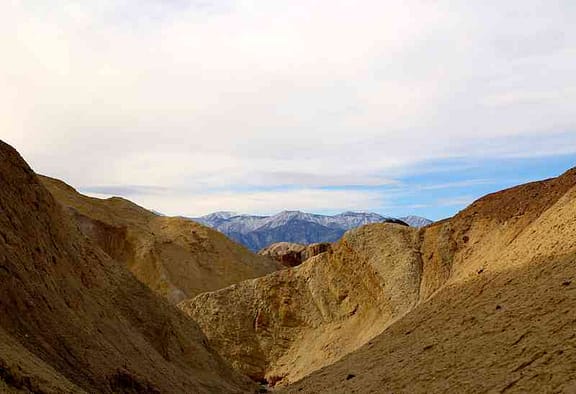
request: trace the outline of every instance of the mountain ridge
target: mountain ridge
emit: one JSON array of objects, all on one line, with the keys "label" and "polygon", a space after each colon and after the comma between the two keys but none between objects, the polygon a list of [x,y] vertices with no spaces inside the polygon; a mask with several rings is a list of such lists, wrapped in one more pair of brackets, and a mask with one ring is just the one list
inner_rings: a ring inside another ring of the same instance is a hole
[{"label": "mountain ridge", "polygon": [[573,392],[576,388],[576,337],[572,331],[576,314],[570,306],[576,302],[574,280],[576,273],[576,173],[575,167],[557,177],[521,185],[484,196],[450,219],[435,224],[425,229],[421,250],[424,259],[419,304],[380,335],[372,339],[361,348],[329,366],[280,391],[284,393],[348,393],[358,391],[423,392]]},{"label": "mountain ridge", "polygon": [[[536,381],[543,390],[554,375],[555,387],[575,387],[574,374],[576,366],[575,337],[570,327],[576,316],[570,306],[576,299],[573,285],[576,269],[576,168],[555,178],[518,186],[482,197],[453,217],[420,229],[387,224],[372,224],[348,231],[328,252],[319,254],[296,267],[184,301],[178,305],[199,323],[216,349],[240,371],[285,386],[286,392],[320,393],[379,392],[454,392],[464,386],[466,392],[507,391],[526,392]],[[230,334],[241,331],[243,336],[238,345],[230,345]],[[475,351],[468,351],[468,343],[473,343]],[[257,324],[246,324],[253,316]]]},{"label": "mountain ridge", "polygon": [[217,355],[196,323],[183,315],[172,305],[156,295],[82,233],[73,219],[48,191],[15,149],[0,140],[0,391],[19,393],[161,393],[244,393],[255,390],[255,385],[236,372]]},{"label": "mountain ridge", "polygon": [[258,251],[272,244],[279,242],[285,242],[306,244],[334,242],[341,238],[345,231],[368,224],[386,222],[409,225],[415,227],[421,227],[431,224],[430,220],[415,216],[410,216],[400,219],[369,212],[355,212],[349,211],[333,215],[323,215],[297,211],[286,210],[274,215],[268,216],[247,215],[226,211],[215,212],[201,217],[190,219],[220,231],[253,251]]},{"label": "mountain ridge", "polygon": [[145,209],[130,201],[119,197],[101,199],[85,196],[60,180],[44,176],[39,176],[40,180],[58,202],[64,206],[83,234],[92,240],[114,259],[123,264],[141,281],[174,304],[182,300],[203,292],[225,287],[234,283],[270,273],[283,267],[268,259],[254,254],[241,245],[237,244],[221,233],[198,223],[178,217],[161,216]]}]

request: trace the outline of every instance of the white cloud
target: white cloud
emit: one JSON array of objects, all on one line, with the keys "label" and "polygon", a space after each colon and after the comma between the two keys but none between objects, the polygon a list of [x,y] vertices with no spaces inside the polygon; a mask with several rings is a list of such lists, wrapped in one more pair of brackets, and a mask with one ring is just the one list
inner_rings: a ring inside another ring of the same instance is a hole
[{"label": "white cloud", "polygon": [[[274,214],[278,212],[279,208],[287,210],[302,210],[310,212],[340,212],[346,210],[381,210],[387,207],[387,202],[379,193],[371,191],[359,191],[301,189],[297,190],[267,191],[233,192],[218,192],[208,193],[196,192],[191,194],[185,193],[143,193],[137,196],[129,196],[132,201],[149,209],[159,210],[164,214],[175,216],[179,215],[194,217],[221,210],[239,212],[263,214]],[[88,195],[99,198],[106,198],[111,195],[99,193],[85,193]]]},{"label": "white cloud", "polygon": [[179,189],[233,188],[239,185],[267,186],[300,184],[305,189],[318,186],[389,183],[399,173],[426,161],[459,156],[482,158],[576,152],[576,76],[575,72],[576,8],[573,1],[525,0],[472,2],[468,1],[375,0],[343,1],[171,0],[34,1],[24,0],[0,3],[0,44],[4,51],[0,69],[0,116],[4,123],[0,137],[15,145],[38,171],[60,177],[75,185],[146,185]]}]

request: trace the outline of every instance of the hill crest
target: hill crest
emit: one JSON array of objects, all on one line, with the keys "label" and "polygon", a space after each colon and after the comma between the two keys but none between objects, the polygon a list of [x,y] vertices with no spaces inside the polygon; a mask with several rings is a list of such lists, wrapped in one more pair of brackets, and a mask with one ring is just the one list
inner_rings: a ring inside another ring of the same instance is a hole
[{"label": "hill crest", "polygon": [[34,173],[14,149],[0,140],[0,290],[0,390],[14,392],[79,393],[86,392],[116,393],[120,392],[239,393],[253,390],[253,385],[230,368],[212,349],[197,324],[150,291],[121,265],[114,261],[81,233],[76,225],[40,182]]},{"label": "hill crest", "polygon": [[219,289],[240,281],[264,275],[283,267],[272,260],[258,255],[235,243],[219,232],[185,218],[161,216],[147,210],[128,200],[121,198],[98,199],[80,194],[75,189],[61,181],[52,178],[41,176],[41,181],[52,194],[58,202],[64,206],[82,232],[112,257],[130,269],[138,279],[174,304],[203,292]]}]

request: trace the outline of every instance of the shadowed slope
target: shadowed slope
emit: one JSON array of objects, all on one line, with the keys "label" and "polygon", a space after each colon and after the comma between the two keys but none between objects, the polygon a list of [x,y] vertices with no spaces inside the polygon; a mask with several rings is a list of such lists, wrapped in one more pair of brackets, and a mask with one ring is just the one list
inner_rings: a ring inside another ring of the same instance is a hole
[{"label": "shadowed slope", "polygon": [[576,316],[573,306],[576,300],[576,171],[572,170],[557,178],[525,185],[490,195],[478,201],[449,221],[432,226],[434,232],[424,235],[450,243],[443,253],[445,285],[426,286],[426,278],[434,278],[434,269],[442,265],[432,264],[425,252],[423,287],[429,295],[425,301],[367,345],[338,362],[287,388],[286,392],[313,393],[392,392],[573,392],[576,388],[576,335],[574,331]]},{"label": "shadowed slope", "polygon": [[[510,271],[508,280],[525,272],[531,264],[553,262],[555,269],[563,270],[559,261],[569,262],[576,250],[576,170],[571,170],[560,177],[517,187],[484,197],[451,219],[418,230],[378,225],[369,225],[346,234],[333,253],[326,253],[305,263],[301,267],[211,293],[183,302],[179,306],[196,318],[218,351],[236,367],[254,377],[261,373],[270,380],[289,383],[331,363],[357,349],[385,330],[384,337],[397,323],[409,318],[419,326],[427,327],[430,317],[418,317],[427,305],[440,314],[441,324],[452,324],[450,319],[445,319],[454,302],[459,305],[457,321],[475,320],[479,311],[473,308],[474,298],[457,299],[459,292],[466,293],[469,286],[476,286],[478,278],[493,277]],[[498,297],[526,296],[530,292],[527,288],[512,289],[510,295],[503,295],[507,288],[493,289],[486,293]],[[339,376],[332,375],[324,381],[326,393],[338,389]],[[525,300],[526,309],[539,308],[546,300]],[[228,318],[219,320],[211,315],[202,316],[202,307]],[[531,284],[544,290],[549,284],[535,280]],[[406,382],[418,371],[406,371]],[[245,333],[241,338],[232,336],[238,329]],[[296,316],[286,321],[274,317],[278,316]],[[393,368],[393,355],[389,362],[385,368]],[[562,275],[572,276],[569,266]],[[497,298],[489,298],[486,302],[498,303]],[[254,322],[253,327],[244,326],[246,321]],[[362,384],[358,383],[354,389],[362,391]],[[528,327],[531,314],[525,314]],[[376,373],[384,374],[384,369],[375,369]],[[369,362],[378,366],[378,358]],[[433,376],[433,362],[428,372]],[[314,389],[323,389],[319,382]],[[543,264],[533,269],[545,269]],[[466,362],[464,352],[460,362]],[[500,330],[507,331],[506,323]],[[271,297],[273,293],[284,297]],[[398,386],[390,386],[394,392]]]},{"label": "shadowed slope", "polygon": [[294,267],[299,265],[303,262],[317,255],[330,251],[333,246],[329,243],[318,243],[306,245],[284,242],[281,242],[270,245],[257,253],[260,255],[269,257],[279,262],[284,266],[289,267]]},{"label": "shadowed slope", "polygon": [[527,267],[482,275],[443,288],[437,295],[419,306],[365,346],[335,364],[325,368],[288,387],[279,393],[371,393],[392,392],[397,393],[496,392],[558,392],[573,393],[576,389],[576,337],[574,331],[576,312],[573,307],[576,302],[576,258],[573,254],[549,260],[537,261]]},{"label": "shadowed slope", "polygon": [[242,377],[234,372],[210,349],[204,336],[195,323],[152,293],[126,270],[84,237],[18,154],[0,140],[0,389],[59,393],[80,391],[109,393],[132,392],[208,393],[243,392],[251,390],[252,386]]},{"label": "shadowed slope", "polygon": [[181,218],[158,216],[127,200],[116,197],[103,200],[84,196],[71,187],[58,180],[46,177],[41,177],[42,182],[74,218],[81,231],[95,242],[107,253],[115,259],[126,264],[136,277],[155,291],[175,303],[203,292],[219,289],[244,280],[265,275],[281,268],[280,264],[251,252],[230,240],[222,234],[192,221]]},{"label": "shadowed slope", "polygon": [[[462,280],[482,272],[505,269],[518,263],[518,259],[502,259],[501,256],[505,249],[510,249],[514,242],[530,231],[540,231],[539,222],[544,214],[553,207],[563,198],[570,198],[568,193],[576,184],[576,169],[572,169],[559,177],[522,185],[485,196],[474,203],[451,219],[436,223],[423,230],[423,244],[421,249],[424,263],[423,281],[421,287],[421,299],[424,300],[437,290],[447,281]],[[534,243],[527,243],[524,247],[525,253],[536,256],[539,252]],[[558,214],[556,221],[563,226],[571,223],[570,216],[565,214]],[[557,233],[556,229],[551,229],[544,235],[546,239],[554,238]],[[555,239],[558,253],[561,242]]]}]

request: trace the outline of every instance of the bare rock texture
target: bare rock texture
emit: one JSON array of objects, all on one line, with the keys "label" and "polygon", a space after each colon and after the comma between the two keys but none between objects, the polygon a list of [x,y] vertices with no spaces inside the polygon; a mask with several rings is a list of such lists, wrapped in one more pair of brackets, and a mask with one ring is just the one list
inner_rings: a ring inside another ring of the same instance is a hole
[{"label": "bare rock texture", "polygon": [[206,338],[195,323],[142,284],[123,266],[114,261],[83,235],[14,149],[0,141],[0,390],[4,392],[86,393],[240,393],[253,391],[253,384],[232,370],[209,346]]},{"label": "bare rock texture", "polygon": [[284,267],[271,259],[259,256],[230,240],[223,234],[197,223],[183,218],[159,216],[125,199],[116,197],[103,200],[82,195],[73,188],[58,180],[46,177],[41,177],[42,182],[59,202],[64,205],[75,220],[80,230],[102,248],[110,256],[126,265],[135,276],[157,293],[165,297],[173,303],[192,297],[203,292],[219,289],[244,280],[265,275]]},{"label": "bare rock texture", "polygon": [[248,281],[214,292],[202,294],[178,305],[195,319],[206,333],[214,347],[239,370],[255,380],[265,380],[272,383],[294,381],[356,349],[383,330],[389,322],[407,312],[418,300],[418,287],[422,265],[417,245],[419,241],[417,229],[394,224],[376,224],[349,231],[335,246],[333,251],[316,256],[296,268],[280,271],[262,278]]},{"label": "bare rock texture", "polygon": [[424,265],[420,304],[388,329],[360,349],[332,365],[281,391],[291,393],[407,392],[574,392],[576,388],[576,337],[574,333],[576,290],[576,170],[572,170],[557,178],[521,186],[484,197],[450,220],[434,225],[424,233],[423,254]]},{"label": "bare rock texture", "polygon": [[[571,292],[576,272],[576,175],[575,168],[557,178],[528,184],[486,196],[452,218],[418,230],[390,225],[369,225],[347,233],[332,251],[311,259],[299,267],[240,284],[181,303],[180,307],[196,319],[217,350],[238,369],[255,378],[264,377],[272,383],[289,384],[311,373],[302,381],[286,387],[287,392],[325,393],[376,392],[428,392],[529,391],[572,392],[576,374],[573,326],[576,316],[570,307],[576,300],[576,292]],[[202,309],[215,313],[202,316]],[[243,324],[251,318],[253,327]],[[235,338],[231,332],[243,332]]]},{"label": "bare rock texture", "polygon": [[296,243],[280,242],[271,245],[259,251],[258,254],[260,255],[269,257],[279,262],[286,267],[294,267],[299,265],[306,260],[315,256],[332,250],[332,247],[330,243],[317,243],[306,245]]},{"label": "bare rock texture", "polygon": [[307,245],[305,250],[302,253],[302,260],[305,261],[309,259],[322,253],[328,252],[332,251],[332,244],[330,243],[312,243],[314,244]]},{"label": "bare rock texture", "polygon": [[421,304],[383,333],[343,359],[278,392],[280,393],[433,393],[457,392],[462,393],[492,392],[499,393],[573,393],[576,389],[576,339],[574,332],[576,293],[574,282],[576,275],[576,259],[573,254],[533,261],[526,266],[513,268],[502,272],[486,272],[462,282],[451,283],[426,302]]}]

